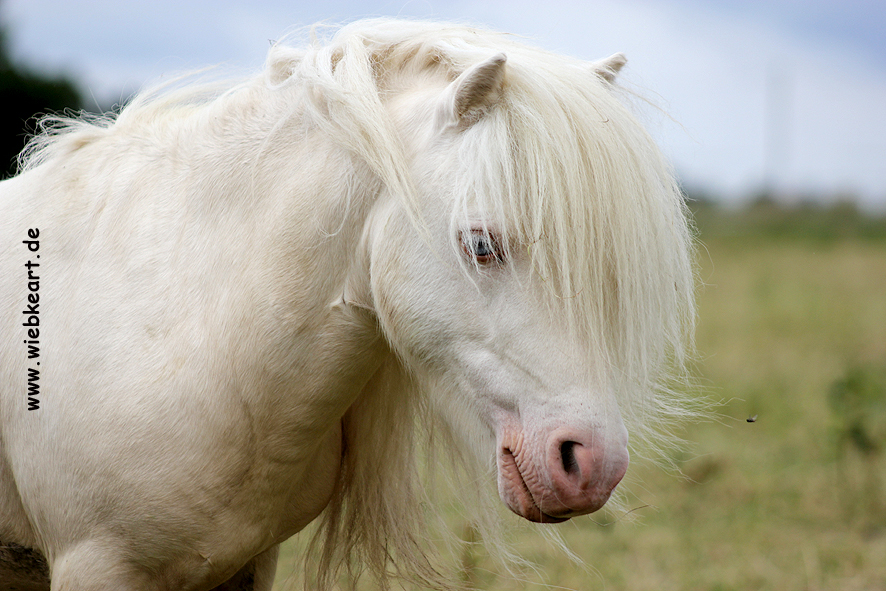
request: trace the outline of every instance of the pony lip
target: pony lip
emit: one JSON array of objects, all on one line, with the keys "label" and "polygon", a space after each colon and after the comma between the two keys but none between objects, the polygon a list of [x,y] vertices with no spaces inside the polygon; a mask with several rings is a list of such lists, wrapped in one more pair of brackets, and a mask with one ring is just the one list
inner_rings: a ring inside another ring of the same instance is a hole
[{"label": "pony lip", "polygon": [[568,520],[571,516],[561,517],[552,516],[542,511],[528,487],[512,451],[506,447],[500,450],[499,459],[499,485],[501,498],[512,512],[530,521],[538,523],[560,523]]}]

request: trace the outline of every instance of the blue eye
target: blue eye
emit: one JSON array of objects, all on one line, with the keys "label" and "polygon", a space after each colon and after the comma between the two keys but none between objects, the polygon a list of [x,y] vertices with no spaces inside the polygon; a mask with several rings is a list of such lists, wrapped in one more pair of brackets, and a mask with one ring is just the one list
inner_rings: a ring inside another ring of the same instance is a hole
[{"label": "blue eye", "polygon": [[465,232],[461,235],[460,240],[462,248],[466,255],[475,260],[478,264],[485,265],[495,262],[500,263],[504,261],[503,253],[497,237],[493,234],[489,232],[481,230],[472,230],[469,232]]},{"label": "blue eye", "polygon": [[494,250],[486,237],[474,235],[472,242],[473,252],[476,257],[484,257],[493,256]]}]

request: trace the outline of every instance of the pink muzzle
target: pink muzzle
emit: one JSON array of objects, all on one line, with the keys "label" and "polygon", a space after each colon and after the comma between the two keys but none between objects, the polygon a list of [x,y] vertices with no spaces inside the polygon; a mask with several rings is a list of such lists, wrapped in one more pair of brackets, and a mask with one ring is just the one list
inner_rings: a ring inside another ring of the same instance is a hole
[{"label": "pink muzzle", "polygon": [[498,456],[498,481],[500,496],[512,511],[531,521],[540,522],[557,522],[596,511],[606,503],[612,492],[625,475],[629,461],[625,435],[619,441],[606,443],[591,430],[562,426],[545,433],[527,435],[524,429],[504,429],[499,437]]}]

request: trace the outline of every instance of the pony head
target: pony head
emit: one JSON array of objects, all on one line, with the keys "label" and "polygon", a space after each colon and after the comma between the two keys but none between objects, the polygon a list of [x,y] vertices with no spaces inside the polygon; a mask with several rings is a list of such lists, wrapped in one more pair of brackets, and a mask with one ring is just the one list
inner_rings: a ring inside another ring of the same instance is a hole
[{"label": "pony head", "polygon": [[[499,36],[458,29],[420,31],[394,44],[383,26],[358,43],[362,61],[381,73],[379,99],[401,151],[403,168],[376,167],[386,186],[371,214],[364,238],[368,263],[361,299],[373,310],[390,345],[456,434],[483,460],[495,459],[499,494],[510,510],[534,522],[555,522],[600,509],[625,474],[628,464],[628,425],[637,426],[656,407],[668,361],[680,360],[692,322],[693,286],[689,235],[681,194],[657,149],[616,94],[613,83],[625,60],[621,53],[590,65],[529,48]],[[336,68],[348,71],[348,51],[340,52]],[[366,158],[384,164],[384,154]]]}]

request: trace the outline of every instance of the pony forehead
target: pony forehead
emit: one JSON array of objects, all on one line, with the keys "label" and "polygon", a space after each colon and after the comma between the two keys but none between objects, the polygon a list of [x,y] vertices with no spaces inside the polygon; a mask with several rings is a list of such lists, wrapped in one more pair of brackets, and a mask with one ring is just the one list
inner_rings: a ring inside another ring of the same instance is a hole
[{"label": "pony forehead", "polygon": [[[272,80],[313,87],[326,104],[339,102],[369,87],[384,101],[406,94],[426,81],[428,73],[452,81],[470,67],[500,52],[508,56],[502,98],[482,122],[461,133],[461,150],[471,179],[464,179],[464,196],[485,211],[504,214],[501,204],[489,200],[485,184],[495,178],[518,178],[520,186],[509,191],[511,198],[533,199],[550,192],[548,185],[559,177],[577,178],[594,174],[599,179],[619,177],[610,170],[613,164],[630,165],[618,152],[627,146],[650,143],[611,84],[612,74],[602,75],[599,62],[588,62],[542,50],[507,34],[449,23],[375,19],[353,22],[325,38],[318,34],[326,28],[311,28],[311,43],[303,50],[279,44],[269,51],[267,70]],[[385,141],[385,125],[369,118],[381,114],[358,103],[341,121],[346,125],[356,123]],[[407,181],[377,169],[383,180],[400,189]],[[636,176],[637,172],[621,170],[620,177]],[[533,179],[528,178],[535,171],[546,171]],[[386,141],[377,143],[380,151]]]},{"label": "pony forehead", "polygon": [[[324,39],[314,27],[307,48],[295,49],[279,43],[268,52],[267,76],[272,85],[296,89],[308,105],[308,116],[368,163],[392,192],[399,194],[416,221],[419,207],[402,142],[384,104],[410,94],[431,79],[451,81],[474,65],[502,52],[507,58],[501,97],[479,123],[461,131],[458,142],[461,158],[458,196],[503,221],[550,220],[555,202],[608,191],[600,182],[638,177],[638,163],[624,160],[624,148],[647,153],[648,138],[635,132],[639,127],[614,91],[610,79],[600,73],[599,63],[584,62],[527,45],[510,35],[446,23],[376,19],[351,23]],[[550,200],[544,208],[535,203],[540,199]]]}]

